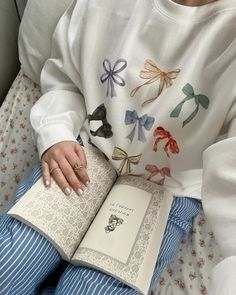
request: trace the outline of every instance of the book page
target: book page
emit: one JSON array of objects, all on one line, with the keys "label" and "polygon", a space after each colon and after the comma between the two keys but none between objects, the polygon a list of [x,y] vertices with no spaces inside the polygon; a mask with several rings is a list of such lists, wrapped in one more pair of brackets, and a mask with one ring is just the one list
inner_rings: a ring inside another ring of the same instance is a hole
[{"label": "book page", "polygon": [[148,290],[166,224],[173,197],[163,191],[163,188],[151,182],[139,177],[131,176],[121,176],[111,190],[93,222],[72,259],[72,263],[89,265],[114,276],[145,295]]},{"label": "book page", "polygon": [[120,262],[126,264],[132,252],[132,248],[137,238],[137,235],[139,231],[145,215],[152,199],[152,194],[134,187],[121,184],[116,184],[111,190],[108,197],[103,204],[96,217],[89,229],[80,245],[81,248],[91,249],[99,253],[102,253],[114,258]]},{"label": "book page", "polygon": [[50,188],[45,188],[42,178],[11,208],[8,214],[25,223],[32,227],[43,235],[54,245],[65,260],[69,260],[77,248],[80,242],[112,186],[117,176],[115,171],[112,167],[102,155],[91,150],[85,149],[87,160],[87,171],[91,181],[89,186],[81,197],[74,192],[69,196],[65,195],[53,180]]}]

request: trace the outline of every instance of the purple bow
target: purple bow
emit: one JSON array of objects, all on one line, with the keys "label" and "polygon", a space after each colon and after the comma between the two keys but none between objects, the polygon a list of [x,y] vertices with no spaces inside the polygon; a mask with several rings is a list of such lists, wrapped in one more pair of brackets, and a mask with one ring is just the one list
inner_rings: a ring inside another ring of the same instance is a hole
[{"label": "purple bow", "polygon": [[127,66],[127,64],[126,60],[122,59],[118,59],[112,69],[111,62],[107,59],[106,58],[103,62],[103,67],[105,71],[105,73],[101,75],[100,79],[102,83],[105,83],[107,80],[107,91],[106,96],[109,96],[109,92],[111,97],[117,96],[115,89],[114,84],[115,83],[123,87],[125,86],[125,80],[118,75],[118,73],[122,72]]}]

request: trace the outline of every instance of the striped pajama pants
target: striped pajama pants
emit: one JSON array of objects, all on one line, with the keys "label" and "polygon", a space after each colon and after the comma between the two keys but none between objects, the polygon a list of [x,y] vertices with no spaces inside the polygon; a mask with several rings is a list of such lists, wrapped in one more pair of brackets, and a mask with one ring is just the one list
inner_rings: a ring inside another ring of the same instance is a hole
[{"label": "striped pajama pants", "polygon": [[[29,227],[9,216],[5,215],[0,215],[0,295],[37,295],[35,294],[48,295],[52,294],[61,295],[138,295],[139,293],[115,279],[98,271],[88,268],[80,266],[73,266],[67,262],[63,261],[56,249],[46,239]],[[197,200],[185,197],[176,197],[173,202],[164,235],[152,280],[152,285],[157,282],[164,267],[171,262],[177,253],[180,239],[186,236],[192,226],[192,218],[198,214],[201,209],[201,203]],[[39,164],[34,170],[31,176],[19,187],[15,200],[16,201],[38,180],[41,175]]]}]

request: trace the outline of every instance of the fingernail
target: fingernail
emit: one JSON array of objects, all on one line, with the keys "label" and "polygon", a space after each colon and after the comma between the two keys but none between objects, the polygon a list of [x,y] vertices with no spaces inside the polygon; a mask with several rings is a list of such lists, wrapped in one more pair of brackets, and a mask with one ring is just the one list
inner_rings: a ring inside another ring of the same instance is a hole
[{"label": "fingernail", "polygon": [[48,187],[50,186],[50,183],[47,179],[45,182],[45,186]]},{"label": "fingernail", "polygon": [[84,193],[87,189],[87,188],[84,184],[82,188],[82,189]]},{"label": "fingernail", "polygon": [[90,183],[90,181],[88,181],[85,183],[86,187],[88,187]]},{"label": "fingernail", "polygon": [[64,192],[68,197],[70,195],[72,191],[71,190],[71,189],[67,187],[64,191]]},{"label": "fingernail", "polygon": [[82,189],[78,189],[77,192],[77,193],[80,197],[83,193],[83,190]]}]

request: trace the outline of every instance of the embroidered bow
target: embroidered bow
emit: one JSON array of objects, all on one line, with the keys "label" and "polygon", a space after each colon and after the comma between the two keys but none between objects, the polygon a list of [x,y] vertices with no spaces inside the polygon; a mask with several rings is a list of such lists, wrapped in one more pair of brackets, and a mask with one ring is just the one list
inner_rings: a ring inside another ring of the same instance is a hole
[{"label": "embroidered bow", "polygon": [[141,117],[138,117],[138,115],[136,111],[135,110],[133,111],[126,111],[125,123],[126,125],[135,124],[135,126],[127,137],[128,138],[129,138],[132,143],[134,136],[137,124],[138,122],[138,140],[144,142],[146,141],[146,138],[143,129],[144,127],[146,130],[150,130],[154,124],[155,118],[151,117],[150,117],[146,114]]},{"label": "embroidered bow", "polygon": [[167,141],[164,147],[164,151],[165,151],[168,157],[170,157],[169,153],[167,152],[169,151],[174,154],[178,154],[179,152],[179,148],[177,144],[177,143],[169,132],[162,127],[160,126],[154,130],[153,136],[156,137],[157,137],[154,142],[152,149],[152,150],[156,152],[158,143],[162,140],[167,139]]},{"label": "embroidered bow", "polygon": [[93,112],[93,113],[88,115],[88,118],[89,122],[93,120],[106,120],[107,112],[104,104],[102,104],[98,106]]},{"label": "embroidered bow", "polygon": [[158,88],[157,95],[143,102],[142,105],[143,106],[153,101],[159,97],[163,90],[165,85],[168,89],[173,84],[172,80],[176,78],[178,75],[181,69],[177,69],[173,71],[167,73],[159,69],[153,61],[148,59],[147,61],[146,59],[144,66],[145,70],[141,70],[140,73],[140,78],[147,80],[146,82],[139,86],[135,88],[131,91],[130,96],[132,97],[136,94],[139,89],[145,85],[147,85],[155,82],[160,79],[159,87]]},{"label": "embroidered bow", "polygon": [[102,126],[101,126],[95,131],[90,130],[90,132],[93,136],[97,136],[107,138],[109,138],[113,136],[112,127],[108,122],[106,116],[107,116],[107,112],[105,107],[104,104],[102,104],[98,106],[91,115],[89,113],[88,117],[88,121],[89,123],[94,120],[97,121],[102,121]]},{"label": "embroidered bow", "polygon": [[149,173],[150,171],[150,175],[147,177],[146,178],[147,180],[151,180],[151,178],[160,173],[160,174],[162,177],[162,179],[157,182],[157,184],[162,185],[164,184],[165,178],[166,176],[170,177],[171,176],[170,171],[171,170],[167,167],[164,167],[160,169],[157,166],[148,164],[145,167],[145,168]]},{"label": "embroidered bow", "polygon": [[105,83],[107,80],[107,91],[106,96],[109,96],[109,92],[111,97],[117,96],[115,89],[114,83],[123,87],[124,85],[125,87],[125,80],[118,75],[118,73],[122,72],[127,66],[127,64],[126,60],[122,59],[118,59],[115,63],[112,69],[111,62],[107,59],[106,58],[103,62],[103,67],[105,71],[105,73],[101,75],[100,79],[102,83]]},{"label": "embroidered bow", "polygon": [[187,119],[183,121],[182,127],[183,127],[191,121],[197,114],[199,110],[199,106],[201,105],[204,109],[208,109],[209,103],[209,99],[207,96],[200,94],[201,95],[196,95],[193,88],[190,84],[186,84],[182,90],[183,92],[186,96],[175,108],[172,112],[171,111],[170,117],[179,117],[179,115],[185,102],[193,98],[196,105],[196,107],[195,109]]},{"label": "embroidered bow", "polygon": [[142,155],[130,156],[128,156],[128,155],[125,151],[118,147],[115,147],[112,155],[112,159],[115,160],[122,161],[122,162],[118,170],[118,173],[121,175],[124,169],[124,174],[127,174],[131,173],[131,164],[136,165],[138,165]]}]

